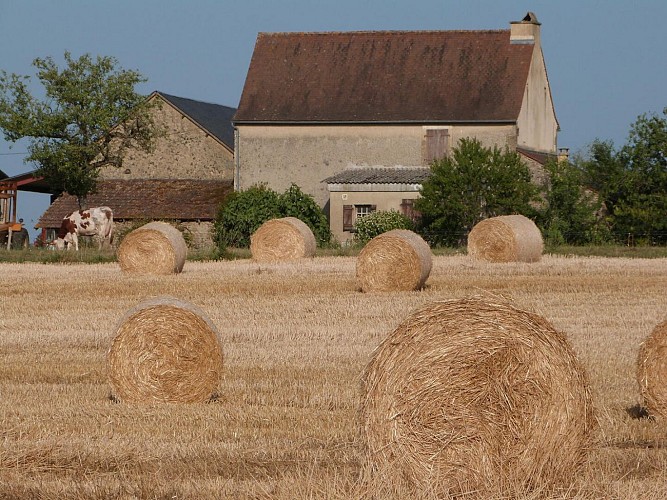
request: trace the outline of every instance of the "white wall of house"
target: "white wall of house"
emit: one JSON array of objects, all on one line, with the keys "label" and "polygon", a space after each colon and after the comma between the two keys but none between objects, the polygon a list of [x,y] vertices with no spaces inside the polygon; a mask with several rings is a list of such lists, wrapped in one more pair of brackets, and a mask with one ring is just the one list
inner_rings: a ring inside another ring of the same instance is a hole
[{"label": "white wall of house", "polygon": [[543,54],[541,46],[540,25],[535,23],[515,22],[511,24],[511,39],[516,43],[530,43],[536,48],[533,52],[520,113],[517,119],[518,133],[517,145],[532,150],[549,153],[557,153],[557,140],[558,124],[554,108]]},{"label": "white wall of house", "polygon": [[354,218],[359,207],[372,206],[378,211],[393,211],[401,212],[403,200],[409,199],[413,200],[419,197],[420,185],[402,185],[361,185],[355,186],[355,191],[344,190],[330,192],[330,199],[331,208],[330,215],[330,230],[338,242],[344,244],[354,237],[354,232],[344,230],[344,214],[343,207],[348,204],[354,207]]},{"label": "white wall of house", "polygon": [[320,206],[325,207],[329,199],[327,187],[323,180],[351,166],[425,166],[425,140],[426,130],[430,128],[445,128],[449,130],[450,149],[461,137],[477,137],[485,146],[516,147],[516,127],[512,125],[477,125],[473,126],[455,125],[450,126],[402,125],[320,125],[316,126],[252,125],[238,125],[236,189],[244,190],[256,184],[264,183],[278,192],[283,192],[293,183],[297,184],[303,191],[313,196]]}]

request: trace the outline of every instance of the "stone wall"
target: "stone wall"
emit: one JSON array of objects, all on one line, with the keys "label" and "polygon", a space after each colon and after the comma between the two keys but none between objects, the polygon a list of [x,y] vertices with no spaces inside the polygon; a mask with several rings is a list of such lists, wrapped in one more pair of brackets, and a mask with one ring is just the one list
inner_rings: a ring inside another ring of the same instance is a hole
[{"label": "stone wall", "polygon": [[100,174],[102,179],[201,179],[232,180],[234,169],[234,154],[227,147],[206,133],[189,119],[167,103],[160,99],[162,105],[154,110],[156,124],[165,130],[165,135],[157,139],[154,151],[148,153],[137,150],[129,150],[121,168],[109,167],[101,169]]}]

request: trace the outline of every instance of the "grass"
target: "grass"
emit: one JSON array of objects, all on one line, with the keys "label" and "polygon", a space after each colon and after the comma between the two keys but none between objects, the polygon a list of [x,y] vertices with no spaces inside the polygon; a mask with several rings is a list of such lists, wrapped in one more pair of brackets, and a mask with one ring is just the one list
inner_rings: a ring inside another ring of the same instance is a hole
[{"label": "grass", "polygon": [[[38,262],[46,264],[63,263],[107,263],[116,261],[115,252],[108,250],[99,251],[92,247],[82,247],[79,252],[72,252],[48,250],[43,248],[30,248],[26,250],[12,250],[0,249],[0,262]],[[657,258],[667,258],[667,247],[661,246],[636,246],[632,247],[615,245],[585,246],[547,246],[544,254],[567,256],[652,259]],[[250,250],[246,248],[228,248],[225,252],[221,253],[213,249],[189,250],[187,260],[194,262],[246,259],[251,258]],[[355,257],[362,248],[354,245],[341,247],[321,248],[317,250],[317,257],[337,256],[344,257]],[[436,247],[432,249],[434,255],[441,256],[463,256],[467,253],[465,248],[441,247]]]},{"label": "grass", "polygon": [[[124,275],[113,262],[87,264],[77,261],[49,264],[8,262],[0,264],[0,475],[0,498],[327,498],[331,499],[372,498],[372,491],[358,479],[365,472],[356,423],[360,376],[374,347],[412,311],[430,300],[485,294],[507,297],[523,308],[544,316],[567,336],[590,377],[599,426],[596,445],[575,489],[555,498],[667,498],[667,446],[662,425],[631,412],[640,403],[634,373],[638,345],[666,315],[667,259],[578,257],[547,255],[537,264],[488,264],[471,262],[465,255],[437,255],[425,291],[361,295],[355,288],[355,257],[320,257],[295,264],[257,265],[248,260],[188,262],[180,275],[157,277]],[[220,401],[211,404],[145,406],[113,403],[109,398],[105,356],[117,324],[124,313],[145,298],[165,294],[191,302],[204,310],[223,335],[225,364]],[[525,498],[547,498],[542,493],[527,493]]]}]

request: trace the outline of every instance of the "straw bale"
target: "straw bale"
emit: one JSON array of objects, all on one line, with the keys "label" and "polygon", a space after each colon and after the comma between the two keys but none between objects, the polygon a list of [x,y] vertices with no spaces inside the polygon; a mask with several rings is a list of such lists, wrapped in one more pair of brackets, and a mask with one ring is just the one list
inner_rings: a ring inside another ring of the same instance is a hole
[{"label": "straw bale", "polygon": [[294,260],[314,256],[316,251],[316,239],[310,227],[298,218],[290,217],[268,220],[251,235],[251,252],[253,260],[260,262],[276,262]]},{"label": "straw bale", "polygon": [[637,378],[643,403],[647,410],[649,415],[663,419],[667,417],[667,320],[656,326],[651,333],[640,345],[637,363]]},{"label": "straw bale", "polygon": [[469,234],[467,247],[469,255],[476,259],[495,263],[502,262],[536,262],[540,260],[543,250],[543,239],[540,231],[533,221],[522,215],[511,215],[490,218],[483,220],[474,226]]},{"label": "straw bale", "polygon": [[417,290],[423,287],[430,274],[432,263],[432,257],[431,250],[427,242],[414,232],[402,229],[396,229],[380,234],[367,243],[361,251],[356,262],[356,277],[359,288],[364,292],[379,291],[406,291]]},{"label": "straw bale", "polygon": [[117,258],[122,271],[130,273],[163,275],[180,273],[184,266],[187,255],[187,246],[183,237],[179,230],[166,222],[151,222],[132,231],[124,238],[117,250]]},{"label": "straw bale", "polygon": [[159,297],[142,302],[127,312],[118,324],[107,357],[108,374],[114,400],[133,403],[172,402],[187,403],[204,402],[210,399],[217,391],[222,372],[223,362],[222,342],[219,333],[214,325],[199,308],[189,303],[170,297]]},{"label": "straw bale", "polygon": [[363,374],[363,396],[360,408],[360,427],[368,468],[380,477],[392,478],[397,489],[409,487],[421,491],[436,489],[443,496],[477,492],[477,498],[506,494],[510,491],[567,486],[583,463],[590,444],[593,425],[591,398],[587,377],[565,337],[540,316],[520,310],[504,302],[495,303],[475,297],[465,299],[439,301],[425,306],[408,317],[376,349]]}]

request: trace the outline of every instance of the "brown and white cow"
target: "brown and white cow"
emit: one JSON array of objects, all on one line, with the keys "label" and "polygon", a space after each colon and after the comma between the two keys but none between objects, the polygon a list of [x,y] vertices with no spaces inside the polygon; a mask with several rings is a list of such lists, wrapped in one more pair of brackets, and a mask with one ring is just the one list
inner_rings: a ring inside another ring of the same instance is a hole
[{"label": "brown and white cow", "polygon": [[106,240],[111,245],[113,237],[113,212],[109,207],[103,206],[73,212],[64,218],[58,232],[57,237],[54,241],[57,249],[61,250],[65,248],[71,249],[73,245],[76,250],[79,251],[78,240],[78,235],[91,236],[98,236],[100,250]]}]

